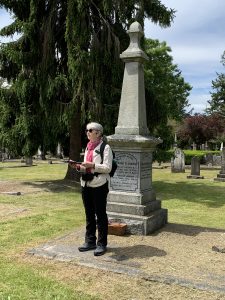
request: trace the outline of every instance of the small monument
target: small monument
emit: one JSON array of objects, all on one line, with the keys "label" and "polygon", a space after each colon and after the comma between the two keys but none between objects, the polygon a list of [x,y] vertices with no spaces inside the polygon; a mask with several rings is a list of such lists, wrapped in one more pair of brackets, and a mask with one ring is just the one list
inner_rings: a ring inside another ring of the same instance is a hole
[{"label": "small monument", "polygon": [[204,176],[200,176],[200,162],[199,157],[195,156],[193,158],[192,156],[191,163],[191,175],[188,175],[187,178],[190,179],[204,179]]},{"label": "small monument", "polygon": [[174,143],[173,145],[174,151],[177,147],[177,134],[175,131],[174,138]]},{"label": "small monument", "polygon": [[217,178],[214,178],[215,181],[218,181],[225,182],[225,146],[222,150],[221,155],[221,169],[219,173],[218,175],[217,173]]},{"label": "small monument", "polygon": [[195,150],[197,149],[196,144],[194,141],[192,145],[192,150],[196,151]]},{"label": "small monument", "polygon": [[118,165],[115,175],[111,178],[110,191],[108,196],[107,211],[109,219],[119,222],[127,224],[127,231],[133,234],[147,235],[162,227],[167,221],[167,210],[161,208],[161,201],[156,200],[156,196],[152,186],[152,153],[156,146],[161,140],[150,136],[147,126],[143,64],[148,58],[140,47],[140,40],[143,33],[141,25],[137,22],[133,22],[130,27],[128,33],[130,37],[130,46],[120,56],[125,63],[124,75],[117,127],[115,129],[115,134],[107,137],[109,143],[115,152]]},{"label": "small monument", "polygon": [[184,173],[185,171],[185,157],[184,153],[181,149],[177,148],[174,152],[174,157],[171,158],[171,172],[174,173]]},{"label": "small monument", "polygon": [[26,166],[32,166],[33,164],[33,157],[29,156],[26,156],[25,158],[25,162]]}]

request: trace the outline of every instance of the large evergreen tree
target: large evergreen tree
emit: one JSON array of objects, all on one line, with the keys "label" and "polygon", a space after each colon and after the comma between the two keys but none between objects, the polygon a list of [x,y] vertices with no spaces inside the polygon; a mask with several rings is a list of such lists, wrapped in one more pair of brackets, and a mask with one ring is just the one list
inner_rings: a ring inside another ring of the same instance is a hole
[{"label": "large evergreen tree", "polygon": [[[212,87],[214,91],[211,94],[211,100],[207,102],[211,105],[210,106],[208,109],[208,112],[216,112],[224,116],[225,116],[225,73],[219,73],[221,74],[217,74],[217,78],[216,79],[212,81]],[[225,51],[222,56],[221,62],[224,67],[225,67]]]},{"label": "large evergreen tree", "polygon": [[31,156],[36,152],[38,147],[41,146],[43,150],[50,150],[55,149],[60,135],[64,130],[63,124],[60,120],[61,115],[59,112],[60,105],[57,103],[68,102],[68,92],[66,79],[67,71],[67,61],[66,57],[67,51],[66,45],[64,37],[65,31],[65,23],[67,8],[64,4],[57,1],[20,1],[18,6],[18,2],[6,1],[1,1],[0,3],[14,14],[15,21],[10,25],[1,30],[1,35],[8,36],[18,32],[20,36],[17,41],[12,42],[1,45],[0,54],[0,76],[7,79],[9,86],[6,88],[1,88],[1,106],[4,106],[5,116],[7,120],[1,124],[1,139],[3,144],[12,150],[27,156]]},{"label": "large evergreen tree", "polygon": [[[42,1],[26,0],[14,1],[0,0],[0,6],[9,10],[15,15],[15,21],[1,31],[1,35],[10,35],[16,32],[22,34],[18,41],[1,46],[0,53],[1,69],[1,76],[8,79],[11,88],[2,90],[5,105],[7,106],[8,97],[13,97],[18,107],[18,111],[12,111],[5,129],[5,134],[15,131],[21,141],[22,153],[31,155],[40,143],[44,143],[43,147],[50,147],[45,141],[57,141],[59,132],[63,130],[61,124],[66,123],[70,134],[70,157],[76,160],[79,155],[81,142],[80,129],[82,124],[91,119],[101,119],[109,132],[116,123],[116,112],[118,108],[122,78],[123,66],[119,59],[119,53],[127,47],[129,41],[126,32],[130,23],[136,19],[143,24],[144,17],[149,17],[153,22],[158,23],[162,26],[169,26],[174,16],[174,11],[166,8],[159,0],[145,1],[99,1],[75,0],[61,1],[57,0],[51,1]],[[114,121],[110,127],[108,120]],[[66,108],[59,111],[57,109],[62,107]],[[8,143],[13,139],[8,138]]]},{"label": "large evergreen tree", "polygon": [[[161,26],[169,26],[174,16],[174,11],[167,8],[158,1],[88,1],[84,0],[52,1],[34,1],[30,0],[10,1],[0,1],[0,5],[11,11],[15,17],[15,21],[0,32],[0,34],[6,36],[16,33],[20,33],[20,38],[15,42],[1,45],[0,54],[0,76],[8,80],[9,87],[1,89],[2,98],[1,105],[4,116],[1,126],[1,140],[13,149],[17,149],[20,154],[32,155],[40,145],[47,150],[52,149],[65,133],[65,125],[70,135],[70,157],[78,160],[81,147],[81,126],[90,120],[100,120],[106,129],[106,133],[111,133],[116,124],[120,97],[123,71],[123,64],[119,58],[119,53],[126,49],[129,43],[129,39],[126,32],[132,21],[137,20],[143,25],[144,16]],[[165,123],[169,117],[180,117],[186,104],[189,87],[184,81],[176,65],[172,65],[172,58],[168,55],[169,49],[165,43],[160,44],[156,41],[148,40],[144,45],[151,62],[146,65],[146,91],[148,123],[152,130],[161,122]],[[70,168],[66,176],[70,177]]]},{"label": "large evergreen tree", "polygon": [[129,38],[126,32],[132,22],[137,19],[143,26],[144,17],[149,17],[153,22],[158,23],[162,26],[169,26],[174,16],[174,11],[166,8],[159,0],[147,1],[97,1],[75,0],[68,0],[68,7],[67,27],[66,38],[68,45],[69,77],[73,83],[73,99],[76,103],[77,114],[79,119],[80,115],[83,124],[93,119],[101,122],[106,130],[106,134],[111,133],[116,124],[119,105],[123,72],[123,65],[119,58],[119,54],[126,49],[129,43]]}]

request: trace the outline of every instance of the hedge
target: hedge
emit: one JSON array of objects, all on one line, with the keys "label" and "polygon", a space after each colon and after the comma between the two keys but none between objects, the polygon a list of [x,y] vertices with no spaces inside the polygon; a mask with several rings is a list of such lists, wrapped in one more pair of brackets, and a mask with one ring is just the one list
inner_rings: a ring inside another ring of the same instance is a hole
[{"label": "hedge", "polygon": [[[200,163],[203,164],[205,163],[205,156],[206,154],[219,155],[217,156],[221,155],[221,152],[219,151],[212,151],[194,150],[183,150],[183,151],[185,155],[185,164],[190,166],[192,157],[196,156],[199,157]],[[163,162],[170,162],[172,157],[174,156],[174,150],[166,150],[157,149],[153,154],[153,161],[156,161],[160,163]]]}]

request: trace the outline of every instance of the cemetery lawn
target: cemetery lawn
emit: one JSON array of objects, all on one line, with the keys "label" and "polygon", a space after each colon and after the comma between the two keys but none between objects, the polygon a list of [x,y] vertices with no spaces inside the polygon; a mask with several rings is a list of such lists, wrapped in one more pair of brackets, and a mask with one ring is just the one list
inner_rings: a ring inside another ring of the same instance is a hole
[{"label": "cemetery lawn", "polygon": [[[20,167],[20,162],[0,163],[0,263],[0,299],[20,300],[41,299],[80,299],[85,300],[94,298],[84,292],[74,290],[70,285],[55,279],[56,278],[47,275],[47,270],[52,269],[40,264],[30,264],[26,262],[27,258],[26,251],[55,237],[61,236],[71,231],[80,226],[84,223],[84,217],[82,204],[79,192],[79,186],[72,182],[63,180],[67,169],[67,165],[63,163],[56,163],[51,165],[46,162],[41,162],[34,166],[30,167]],[[21,192],[21,195],[4,194],[7,192]]]},{"label": "cemetery lawn", "polygon": [[[68,166],[56,160],[51,165],[46,162],[37,162],[35,166],[22,168],[20,162],[0,163],[0,281],[0,299],[14,300],[45,300],[78,299],[82,300],[111,299],[148,299],[150,290],[156,294],[161,289],[165,290],[165,298],[168,292],[175,290],[175,294],[186,288],[165,285],[155,282],[144,282],[128,276],[77,266],[64,262],[55,262],[48,259],[32,257],[25,252],[50,240],[70,233],[77,229],[84,227],[85,220],[79,185],[72,182],[63,180]],[[215,170],[202,170],[200,174],[206,177],[202,180],[194,180],[185,178],[190,172],[179,174],[172,174],[169,169],[153,169],[153,185],[158,199],[162,200],[162,206],[168,209],[168,217],[170,223],[184,224],[225,229],[224,217],[225,213],[225,183],[214,182],[213,179],[219,171]],[[21,192],[21,195],[14,195],[15,192]]]},{"label": "cemetery lawn", "polygon": [[168,209],[168,222],[170,223],[185,224],[197,226],[214,228],[225,229],[225,182],[219,182],[214,180],[219,172],[219,170],[208,170],[202,169],[200,175],[205,177],[202,179],[187,179],[187,175],[190,175],[190,170],[186,169],[184,173],[171,173],[170,167],[165,169],[153,169],[153,186],[155,190],[157,198],[158,199],[162,200],[162,206]]}]

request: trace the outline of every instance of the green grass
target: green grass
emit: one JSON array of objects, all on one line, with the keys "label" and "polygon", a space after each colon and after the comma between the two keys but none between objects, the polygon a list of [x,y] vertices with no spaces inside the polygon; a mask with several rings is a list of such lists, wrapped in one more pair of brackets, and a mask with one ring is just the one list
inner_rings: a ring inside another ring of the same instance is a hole
[{"label": "green grass", "polygon": [[214,179],[220,170],[201,170],[201,176],[204,176],[204,179],[187,179],[187,175],[191,174],[189,169],[184,173],[171,173],[170,169],[157,170],[153,169],[153,186],[156,192],[157,198],[163,201],[162,202],[163,207],[168,209],[168,214],[169,222],[173,223],[194,225],[198,226],[211,227],[225,229],[225,220],[223,216],[225,215],[225,182],[216,182]]},{"label": "green grass", "polygon": [[34,161],[32,167],[29,167],[25,166],[25,163],[20,163],[19,161],[17,162],[8,162],[0,163],[0,180],[30,180],[34,181],[39,180],[52,180],[63,179],[65,175],[67,168],[67,164],[65,163],[60,162],[56,161],[49,165],[47,161],[42,162],[38,161]]},{"label": "green grass", "polygon": [[9,218],[0,218],[0,300],[10,300],[29,300],[27,299],[44,300],[79,299],[83,300],[98,299],[81,292],[63,282],[58,282],[57,280],[46,275],[47,267],[24,265],[17,259],[18,254],[22,254],[33,246],[53,238],[67,233],[84,224],[84,213],[80,193],[80,189],[73,183],[67,181],[63,181],[67,168],[66,164],[58,163],[50,165],[46,162],[40,162],[36,166],[28,167],[18,167],[21,163],[0,163],[0,185],[6,184],[7,180],[16,182],[23,181],[25,186],[37,186],[40,191],[32,193],[25,193],[20,196],[0,194],[0,205],[13,205],[13,207],[26,208],[27,212],[24,216]]},{"label": "green grass", "polygon": [[[16,183],[22,181],[25,187],[38,187],[39,191],[26,193],[19,196],[0,194],[0,205],[12,205],[19,208],[26,208],[28,212],[17,217],[0,218],[0,300],[28,299],[43,300],[53,299],[57,300],[66,299],[79,299],[83,300],[100,299],[88,294],[79,287],[79,278],[72,282],[56,279],[49,263],[34,265],[30,262],[24,262],[17,258],[23,256],[26,250],[50,240],[56,237],[64,235],[83,225],[85,218],[80,193],[80,188],[74,184],[63,180],[67,168],[66,164],[56,163],[50,165],[46,162],[41,162],[32,167],[18,167],[20,163],[0,163],[0,185],[4,185],[8,180]],[[185,178],[190,174],[190,170],[180,174],[171,173],[170,169],[153,169],[153,185],[158,199],[162,200],[162,206],[168,209],[169,223],[186,224],[197,226],[225,229],[224,217],[225,213],[225,183],[215,182],[214,180],[219,170],[202,170],[201,174],[205,179],[194,180]]]},{"label": "green grass", "polygon": [[64,284],[62,284],[50,278],[46,277],[44,271],[40,270],[34,270],[29,267],[18,264],[12,263],[4,259],[0,261],[0,299],[11,300],[31,300],[31,299],[35,300],[39,299],[50,300],[65,300],[72,299],[87,300],[94,299],[93,297],[89,296],[84,293],[79,292],[75,292],[72,288]]}]

